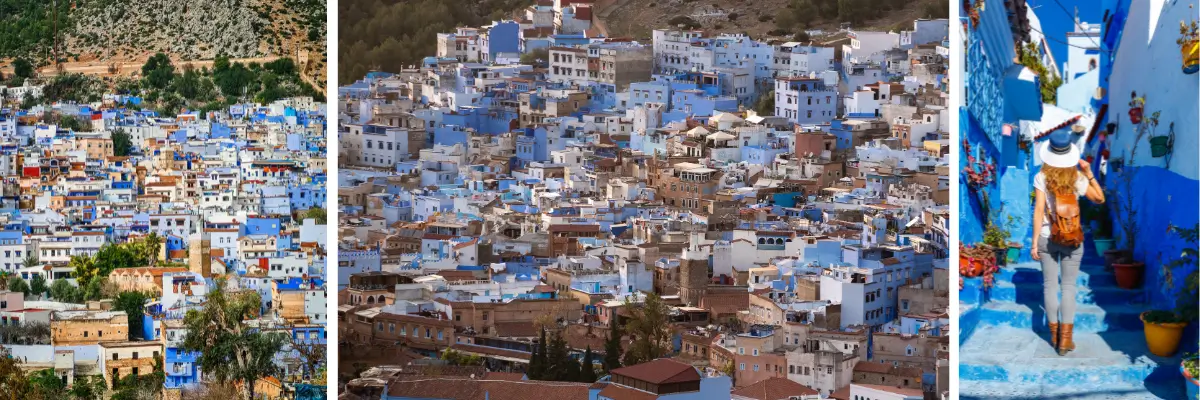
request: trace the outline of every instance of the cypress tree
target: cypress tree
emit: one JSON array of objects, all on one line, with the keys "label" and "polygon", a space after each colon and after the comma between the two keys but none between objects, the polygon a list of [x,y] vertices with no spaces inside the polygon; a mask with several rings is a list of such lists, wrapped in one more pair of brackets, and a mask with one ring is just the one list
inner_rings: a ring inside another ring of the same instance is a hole
[{"label": "cypress tree", "polygon": [[595,382],[597,379],[596,373],[593,367],[593,354],[589,345],[586,350],[581,367],[579,382],[591,383]]},{"label": "cypress tree", "polygon": [[546,340],[546,331],[542,327],[539,341],[534,347],[527,373],[529,380],[542,380],[545,374],[547,367],[546,350],[545,352]]},{"label": "cypress tree", "polygon": [[[565,341],[562,336],[561,332],[556,332],[549,345],[546,352],[547,367],[545,380],[560,381],[573,381],[578,370],[577,364],[571,358]],[[577,365],[572,369],[572,364]]]},{"label": "cypress tree", "polygon": [[621,367],[621,356],[622,352],[620,340],[621,336],[619,327],[614,319],[614,322],[606,340],[604,350],[605,354],[603,360],[603,365],[606,373]]}]

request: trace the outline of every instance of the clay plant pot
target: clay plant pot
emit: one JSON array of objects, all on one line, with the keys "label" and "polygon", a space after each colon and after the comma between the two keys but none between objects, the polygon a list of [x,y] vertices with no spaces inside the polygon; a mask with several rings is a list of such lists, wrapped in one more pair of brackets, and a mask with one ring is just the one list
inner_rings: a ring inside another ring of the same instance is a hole
[{"label": "clay plant pot", "polygon": [[1144,269],[1144,263],[1136,261],[1122,263],[1118,262],[1113,264],[1114,273],[1118,286],[1124,289],[1136,289],[1141,286]]},{"label": "clay plant pot", "polygon": [[1170,322],[1162,323],[1146,322],[1145,317],[1148,312],[1143,312],[1140,317],[1144,324],[1144,335],[1150,352],[1158,356],[1165,357],[1170,357],[1177,351],[1183,332],[1188,323],[1184,322]]},{"label": "clay plant pot", "polygon": [[1103,252],[1105,262],[1104,263],[1105,270],[1110,271],[1113,269],[1113,264],[1120,262],[1126,262],[1132,258],[1132,254],[1125,250],[1111,249]]},{"label": "clay plant pot", "polygon": [[1181,361],[1181,372],[1185,378],[1185,382],[1187,397],[1189,399],[1196,399],[1200,398],[1200,377],[1191,375],[1183,365]]},{"label": "clay plant pot", "polygon": [[967,278],[973,278],[981,276],[987,271],[985,260],[981,258],[960,257],[960,275]]},{"label": "clay plant pot", "polygon": [[1110,238],[1094,238],[1093,241],[1095,248],[1097,254],[1105,254],[1113,247],[1114,240]]}]

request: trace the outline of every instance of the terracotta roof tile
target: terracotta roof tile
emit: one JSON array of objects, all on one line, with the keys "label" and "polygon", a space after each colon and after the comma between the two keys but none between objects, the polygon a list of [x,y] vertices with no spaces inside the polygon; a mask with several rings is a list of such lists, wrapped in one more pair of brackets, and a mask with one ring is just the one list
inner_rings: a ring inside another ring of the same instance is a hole
[{"label": "terracotta roof tile", "polygon": [[621,375],[655,384],[661,384],[693,381],[697,381],[701,379],[700,375],[693,366],[671,359],[661,358],[641,364],[615,369],[612,374]]},{"label": "terracotta roof tile", "polygon": [[393,382],[388,388],[388,396],[402,396],[408,398],[433,398],[455,400],[523,400],[531,398],[531,394],[536,394],[537,400],[574,400],[588,398],[589,394],[588,384],[578,383],[534,381],[478,380],[455,378],[433,378],[425,379]]},{"label": "terracotta roof tile", "polygon": [[776,377],[772,377],[734,391],[733,390],[732,394],[758,400],[772,400],[785,399],[791,396],[804,396],[819,395],[818,391],[794,381],[788,379]]}]

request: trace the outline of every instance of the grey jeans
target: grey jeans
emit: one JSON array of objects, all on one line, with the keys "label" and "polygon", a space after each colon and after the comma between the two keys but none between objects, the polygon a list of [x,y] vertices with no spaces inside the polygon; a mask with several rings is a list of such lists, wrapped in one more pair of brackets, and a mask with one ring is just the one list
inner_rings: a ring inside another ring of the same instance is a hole
[{"label": "grey jeans", "polygon": [[1077,283],[1084,251],[1083,246],[1069,247],[1051,242],[1046,237],[1039,237],[1039,254],[1043,272],[1044,284],[1044,302],[1047,319],[1051,323],[1059,322],[1060,303],[1059,298],[1060,284],[1059,280],[1061,271],[1061,322],[1067,324],[1073,324],[1076,307]]}]

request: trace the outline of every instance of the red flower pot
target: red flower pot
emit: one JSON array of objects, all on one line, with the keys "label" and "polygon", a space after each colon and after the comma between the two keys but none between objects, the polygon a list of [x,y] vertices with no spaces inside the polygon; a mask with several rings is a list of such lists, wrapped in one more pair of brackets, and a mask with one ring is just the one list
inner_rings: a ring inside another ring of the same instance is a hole
[{"label": "red flower pot", "polygon": [[1126,263],[1114,263],[1113,265],[1115,278],[1119,287],[1126,289],[1135,289],[1141,286],[1145,264],[1141,262],[1133,261]]},{"label": "red flower pot", "polygon": [[1130,118],[1131,123],[1136,124],[1140,124],[1143,118],[1143,111],[1142,107],[1135,107],[1130,109],[1128,113]]}]

